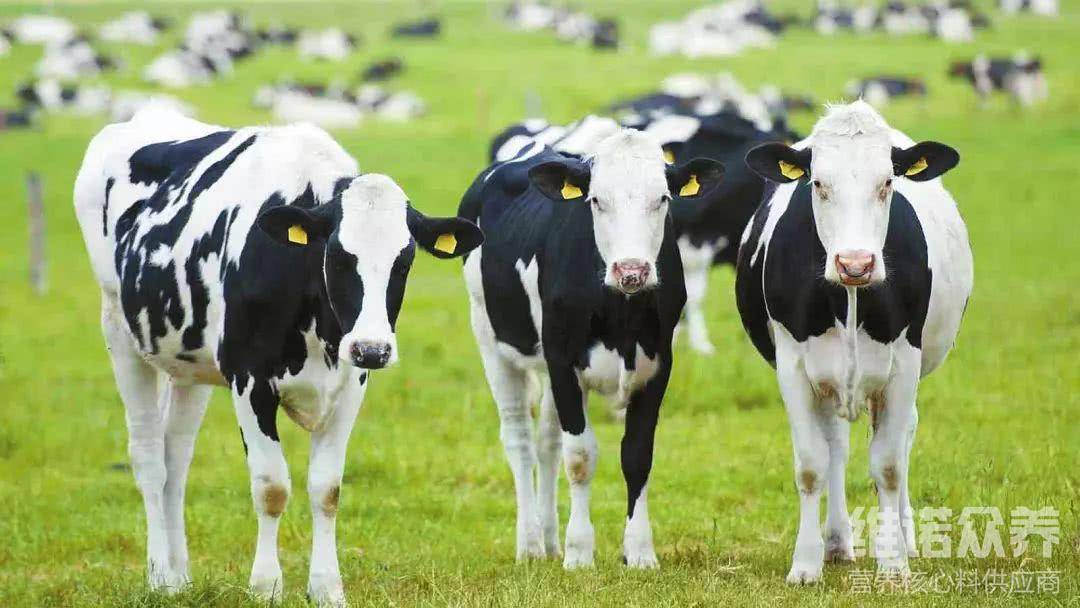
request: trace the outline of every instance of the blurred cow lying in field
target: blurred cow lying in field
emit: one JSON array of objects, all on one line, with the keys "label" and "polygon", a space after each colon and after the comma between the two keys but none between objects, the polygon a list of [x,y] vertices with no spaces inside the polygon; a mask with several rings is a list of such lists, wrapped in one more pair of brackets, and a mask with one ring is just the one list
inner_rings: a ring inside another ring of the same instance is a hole
[{"label": "blurred cow lying in field", "polygon": [[116,69],[119,61],[111,57],[103,55],[94,50],[86,37],[76,36],[62,43],[51,43],[46,45],[44,54],[35,67],[35,74],[41,78],[54,78],[62,80],[77,80],[98,75],[104,71]]},{"label": "blurred cow lying in field", "polygon": [[[972,256],[966,230],[953,198],[937,178],[958,164],[959,153],[942,143],[916,142],[888,125],[867,103],[831,107],[805,140],[791,146],[773,142],[751,150],[745,162],[770,183],[762,204],[742,237],[738,259],[736,287],[737,304],[745,328],[757,350],[774,367],[790,424],[794,456],[794,477],[800,501],[799,525],[788,582],[798,584],[820,581],[824,560],[853,561],[855,554],[845,492],[850,425],[864,408],[870,410],[870,470],[879,500],[879,521],[873,549],[881,571],[900,577],[908,573],[907,559],[917,551],[908,481],[911,451],[917,423],[916,396],[920,380],[940,365],[954,344],[973,283]],[[820,531],[819,503],[826,487],[829,499],[825,535]]]},{"label": "blurred cow lying in field", "polygon": [[425,38],[436,37],[440,35],[442,31],[441,19],[434,17],[424,18],[424,19],[396,24],[392,29],[391,33],[394,37],[415,38]]},{"label": "blurred cow lying in field", "polygon": [[[567,523],[563,564],[566,569],[593,566],[595,540],[589,512],[590,486],[597,467],[598,445],[586,411],[590,389],[608,395],[627,407],[621,458],[627,490],[627,513],[622,552],[624,563],[631,568],[657,568],[646,495],[653,454],[654,433],[672,366],[672,337],[686,298],[681,266],[670,215],[713,190],[722,177],[723,166],[710,159],[694,159],[678,165],[665,165],[662,147],[646,133],[617,128],[584,157],[559,152],[537,141],[529,144],[509,160],[494,163],[477,177],[459,205],[458,216],[477,222],[487,241],[467,258],[464,271],[471,303],[472,325],[501,422],[500,436],[513,474],[517,501],[516,558],[559,557],[557,483],[560,449],[570,487],[570,515]],[[528,387],[536,375],[544,376],[538,442],[533,438]],[[539,459],[538,483],[533,482]]]},{"label": "blurred cow lying in field", "polygon": [[954,78],[962,78],[968,81],[979,95],[982,102],[986,103],[995,90],[1007,93],[1018,105],[1026,107],[1047,100],[1048,90],[1041,59],[1029,57],[1026,53],[1019,53],[1011,59],[999,58],[991,58],[981,55],[968,62],[955,62],[950,66],[949,75]]},{"label": "blurred cow lying in field", "polygon": [[328,128],[349,128],[358,126],[366,115],[385,120],[398,122],[407,121],[423,115],[426,111],[426,104],[416,95],[407,91],[391,92],[377,85],[363,85],[352,91],[340,86],[286,82],[257,88],[252,104],[258,107],[271,109],[279,122],[309,122]]},{"label": "blurred cow lying in field", "polygon": [[405,67],[404,61],[399,57],[391,57],[386,59],[373,62],[360,73],[360,80],[364,82],[374,82],[387,80],[399,75],[404,71]]},{"label": "blurred cow lying in field", "polygon": [[875,107],[881,108],[889,104],[894,99],[913,96],[925,98],[926,94],[926,87],[921,79],[910,78],[898,76],[877,76],[858,80],[854,80],[848,83],[845,88],[846,95],[851,98],[860,98]]},{"label": "blurred cow lying in field", "polygon": [[354,52],[359,44],[356,37],[338,28],[328,28],[323,30],[304,30],[300,32],[296,45],[301,58],[311,60],[342,61]]},{"label": "blurred cow lying in field", "polygon": [[766,12],[762,3],[757,0],[730,0],[722,3],[707,6],[693,11],[680,20],[657,23],[649,29],[649,50],[655,55],[665,56],[678,54],[691,58],[713,56],[734,56],[749,48],[767,48],[773,45],[776,37],[783,29],[781,22]]},{"label": "blurred cow lying in field", "polygon": [[597,49],[614,49],[619,47],[619,34],[617,21],[611,18],[597,18],[586,12],[572,9],[568,7],[556,7],[544,2],[526,0],[512,2],[507,8],[504,14],[505,21],[514,28],[524,31],[551,29],[560,40],[588,44]]},{"label": "blurred cow lying in field", "polygon": [[47,15],[26,15],[18,18],[6,26],[10,38],[15,42],[22,44],[60,44],[76,36],[77,30],[73,23],[66,19],[59,17]]},{"label": "blurred cow lying in field", "polygon": [[108,109],[112,93],[107,86],[96,86],[64,84],[55,79],[41,79],[21,85],[16,92],[17,98],[31,108],[39,108],[49,113],[67,111],[82,115],[87,115],[103,113]]},{"label": "blurred cow lying in field", "polygon": [[143,77],[145,81],[169,88],[184,88],[196,85],[208,84],[219,76],[232,73],[233,62],[227,53],[220,52],[208,54],[201,54],[191,49],[184,47],[161,54],[143,69]]},{"label": "blurred cow lying in field", "polygon": [[280,600],[284,587],[277,549],[278,526],[291,494],[291,482],[277,428],[279,408],[312,436],[307,485],[313,520],[308,596],[319,605],[344,606],[345,600],[338,564],[335,527],[348,439],[367,387],[370,371],[390,366],[399,359],[395,328],[416,246],[441,259],[462,256],[484,240],[476,224],[457,218],[428,218],[415,209],[391,177],[360,173],[356,162],[324,132],[312,126],[260,127],[229,130],[153,109],[137,114],[132,121],[107,126],[90,143],[75,183],[75,208],[102,298],[102,327],[127,419],[130,462],[146,510],[148,575],[151,588],[174,592],[190,582],[184,515],[185,486],[196,437],[214,384],[230,389],[247,456],[258,535],[249,585],[262,598]]},{"label": "blurred cow lying in field", "polygon": [[1029,12],[1033,14],[1045,16],[1057,16],[1059,13],[1059,5],[1058,0],[999,0],[999,6],[1004,13],[1011,14],[1016,14],[1024,12]]},{"label": "blurred cow lying in field", "polygon": [[130,11],[113,20],[101,25],[98,31],[99,37],[103,40],[116,43],[127,43],[145,45],[153,45],[157,43],[161,33],[167,29],[169,23],[164,19],[154,17],[145,11]]}]

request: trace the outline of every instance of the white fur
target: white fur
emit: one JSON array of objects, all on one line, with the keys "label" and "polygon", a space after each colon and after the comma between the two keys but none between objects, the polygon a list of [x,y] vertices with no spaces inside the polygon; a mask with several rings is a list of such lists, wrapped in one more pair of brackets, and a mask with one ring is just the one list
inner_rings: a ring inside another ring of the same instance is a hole
[{"label": "white fur", "polygon": [[111,42],[146,45],[153,45],[157,43],[160,33],[153,25],[152,16],[145,11],[130,11],[102,25],[98,29],[100,39]]}]

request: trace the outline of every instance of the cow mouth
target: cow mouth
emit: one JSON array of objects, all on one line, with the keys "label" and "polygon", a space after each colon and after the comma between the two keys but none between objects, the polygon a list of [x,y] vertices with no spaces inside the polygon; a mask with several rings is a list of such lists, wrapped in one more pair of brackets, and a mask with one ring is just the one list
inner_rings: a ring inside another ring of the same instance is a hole
[{"label": "cow mouth", "polygon": [[869,273],[859,276],[853,276],[842,274],[840,276],[840,282],[845,286],[851,286],[855,287],[868,285],[871,281]]}]

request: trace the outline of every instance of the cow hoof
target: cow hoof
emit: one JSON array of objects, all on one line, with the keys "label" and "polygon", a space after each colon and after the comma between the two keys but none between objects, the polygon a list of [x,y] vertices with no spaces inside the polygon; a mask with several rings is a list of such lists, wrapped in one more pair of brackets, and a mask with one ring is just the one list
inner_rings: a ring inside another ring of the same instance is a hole
[{"label": "cow hoof", "polygon": [[585,568],[591,568],[595,565],[591,555],[573,555],[568,551],[563,560],[563,566],[565,570],[573,570]]},{"label": "cow hoof", "polygon": [[795,585],[800,585],[813,584],[819,582],[822,576],[822,566],[819,564],[801,564],[797,563],[793,565],[786,578],[787,583]]},{"label": "cow hoof", "polygon": [[339,579],[335,583],[313,584],[308,586],[307,595],[309,601],[319,607],[340,608],[347,606],[342,584]]},{"label": "cow hoof", "polygon": [[257,577],[253,575],[249,582],[249,586],[251,594],[260,600],[269,601],[275,601],[280,600],[283,592],[283,579],[280,575],[274,576]]},{"label": "cow hoof", "polygon": [[659,569],[660,565],[655,553],[650,552],[631,556],[623,555],[623,562],[628,568],[641,569]]},{"label": "cow hoof", "polygon": [[190,584],[190,579],[186,573],[182,572],[176,572],[166,569],[151,568],[148,578],[148,583],[151,590],[157,592],[172,595],[180,592]]}]

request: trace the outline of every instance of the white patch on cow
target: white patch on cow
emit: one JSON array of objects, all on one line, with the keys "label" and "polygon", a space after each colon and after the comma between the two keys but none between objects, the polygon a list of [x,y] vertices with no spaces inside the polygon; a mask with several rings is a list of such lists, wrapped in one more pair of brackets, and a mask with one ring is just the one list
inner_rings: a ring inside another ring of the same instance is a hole
[{"label": "white patch on cow", "polygon": [[613,266],[617,263],[637,261],[648,265],[651,270],[645,283],[646,288],[657,285],[660,280],[656,262],[662,242],[669,195],[662,149],[651,136],[634,130],[624,129],[601,142],[591,157],[592,166],[589,199],[593,217],[594,237],[600,254],[605,263],[604,283],[610,287],[617,287]]},{"label": "white patch on cow", "polygon": [[[518,260],[515,264],[515,268],[518,272],[524,289],[528,297],[530,314],[537,336],[542,336],[542,305],[539,293],[538,281],[539,267],[536,259],[534,256],[527,265],[522,260]],[[537,352],[541,352],[541,344],[537,344]]]},{"label": "white patch on cow", "polygon": [[519,134],[508,138],[496,152],[494,160],[497,162],[503,162],[511,159],[524,149],[535,141],[534,136],[530,135]]},{"label": "white patch on cow", "polygon": [[522,149],[511,159],[493,166],[484,176],[483,181],[486,182],[500,169],[511,164],[522,162],[540,153],[544,150],[544,144],[538,141],[532,141],[528,147]]},{"label": "white patch on cow", "polygon": [[567,133],[552,146],[558,151],[579,156],[591,154],[599,143],[619,130],[619,124],[611,118],[589,115],[568,129]]},{"label": "white patch on cow", "polygon": [[659,118],[648,125],[644,130],[662,145],[675,142],[686,142],[697,133],[701,125],[700,119],[690,116],[670,115]]},{"label": "white patch on cow", "polygon": [[362,342],[374,342],[390,345],[389,366],[397,360],[396,336],[389,322],[386,299],[387,289],[394,263],[404,248],[408,246],[412,238],[405,223],[408,200],[401,188],[388,176],[377,174],[368,174],[355,179],[341,195],[342,217],[339,229],[339,237],[343,248],[357,257],[357,272],[364,284],[362,306],[354,326],[347,331],[340,343],[338,355],[342,361],[351,362],[349,351],[354,344]]},{"label": "white patch on cow", "polygon": [[149,258],[148,263],[163,269],[168,267],[169,264],[172,260],[172,249],[163,244],[152,252]]},{"label": "white patch on cow", "polygon": [[893,178],[891,130],[882,117],[868,103],[857,101],[851,104],[831,106],[826,115],[815,124],[809,139],[812,152],[811,175],[814,182],[812,189],[812,202],[817,233],[826,251],[825,279],[839,284],[840,278],[834,261],[840,253],[851,251],[866,251],[875,257],[870,282],[884,281],[887,271],[883,250],[889,220]]}]

